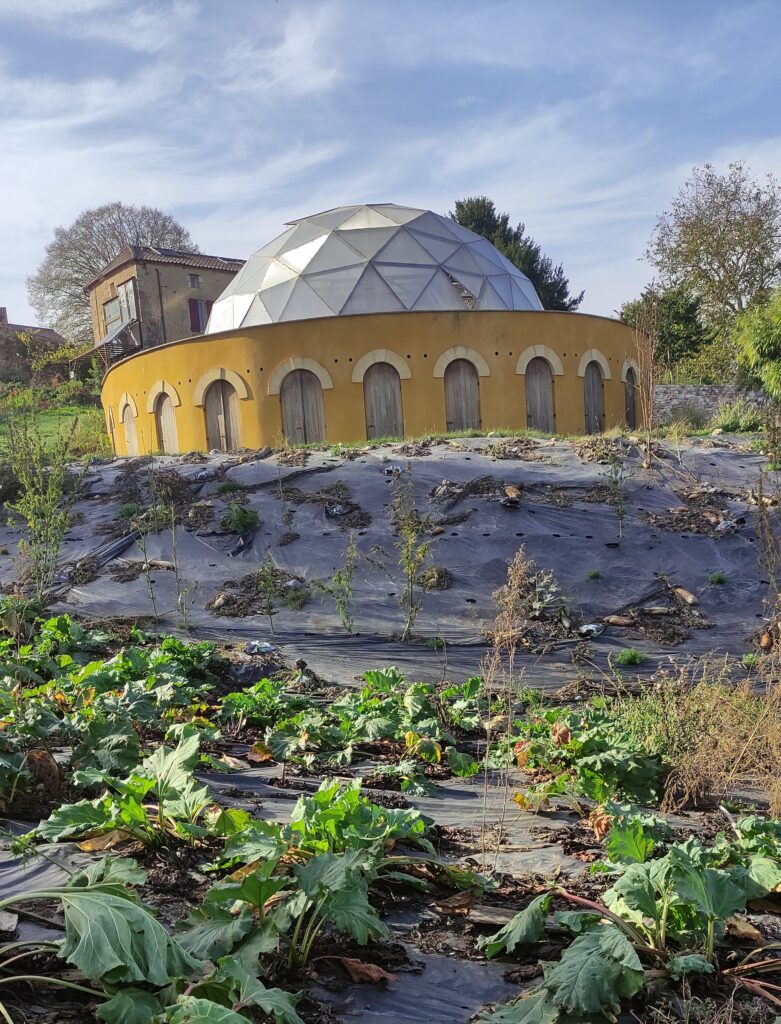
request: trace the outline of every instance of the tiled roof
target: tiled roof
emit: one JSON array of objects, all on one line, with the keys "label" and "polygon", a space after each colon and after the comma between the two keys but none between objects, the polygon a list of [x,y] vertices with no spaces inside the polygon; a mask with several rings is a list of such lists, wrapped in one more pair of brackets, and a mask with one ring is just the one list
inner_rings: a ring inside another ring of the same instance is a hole
[{"label": "tiled roof", "polygon": [[85,290],[89,290],[91,286],[128,263],[137,262],[147,262],[163,264],[173,264],[200,269],[208,269],[228,271],[235,273],[244,265],[245,260],[190,252],[162,247],[158,248],[149,246],[129,246],[122,249],[119,254],[96,275],[86,283]]},{"label": "tiled roof", "polygon": [[26,333],[35,335],[43,341],[47,341],[59,345],[64,344],[64,338],[56,331],[50,328],[0,322],[0,333]]}]

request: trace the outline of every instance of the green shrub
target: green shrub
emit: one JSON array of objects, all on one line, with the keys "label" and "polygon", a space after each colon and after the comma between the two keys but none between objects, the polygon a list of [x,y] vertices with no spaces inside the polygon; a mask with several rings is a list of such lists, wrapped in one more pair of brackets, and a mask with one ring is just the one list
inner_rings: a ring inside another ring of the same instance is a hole
[{"label": "green shrub", "polygon": [[749,652],[744,654],[741,660],[742,665],[747,669],[754,668],[759,664],[759,655],[755,652]]},{"label": "green shrub", "polygon": [[138,503],[134,502],[130,502],[122,505],[117,512],[117,517],[120,519],[127,520],[132,519],[139,515],[142,509]]},{"label": "green shrub", "polygon": [[256,531],[261,523],[258,513],[253,509],[249,509],[234,502],[229,504],[221,519],[221,525],[224,530],[242,536],[246,536]]},{"label": "green shrub", "polygon": [[590,580],[595,580],[600,579],[601,575],[599,571],[595,569],[591,569],[586,573],[586,577]]},{"label": "green shrub", "polygon": [[762,418],[759,412],[753,408],[744,400],[738,399],[737,401],[724,403],[720,405],[716,416],[711,425],[727,432],[736,433],[756,432],[762,428]]},{"label": "green shrub", "polygon": [[216,488],[217,495],[235,494],[244,491],[245,489],[244,485],[230,480],[226,480],[219,483]]},{"label": "green shrub", "polygon": [[723,572],[719,571],[715,571],[708,576],[708,582],[713,585],[723,585],[726,581],[726,576]]},{"label": "green shrub", "polygon": [[647,660],[647,656],[641,651],[635,648],[624,648],[617,653],[614,660],[618,665],[625,666],[642,666]]}]

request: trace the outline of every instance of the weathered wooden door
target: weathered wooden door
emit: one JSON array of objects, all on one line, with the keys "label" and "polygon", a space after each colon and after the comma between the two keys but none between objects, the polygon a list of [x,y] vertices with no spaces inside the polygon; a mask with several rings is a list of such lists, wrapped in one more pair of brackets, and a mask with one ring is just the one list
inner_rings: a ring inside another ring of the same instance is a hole
[{"label": "weathered wooden door", "polygon": [[126,448],[128,456],[138,456],[138,447],[135,418],[131,406],[126,404],[122,413],[122,421]]},{"label": "weathered wooden door", "polygon": [[604,392],[602,372],[600,365],[595,361],[590,361],[585,368],[584,380],[585,432],[589,434],[602,432],[604,428]]},{"label": "weathered wooden door", "polygon": [[204,407],[206,422],[207,444],[209,450],[234,451],[241,447],[238,399],[236,389],[226,380],[221,379],[213,382],[207,389],[204,400]]},{"label": "weathered wooden door", "polygon": [[630,429],[634,429],[637,424],[636,409],[636,396],[637,388],[635,370],[631,367],[627,369],[625,379],[625,412],[626,424]]},{"label": "weathered wooden door", "polygon": [[553,375],[549,363],[543,357],[535,357],[528,363],[525,373],[525,388],[527,419],[527,424],[529,428],[552,434],[555,430],[554,409]]},{"label": "weathered wooden door", "polygon": [[471,361],[464,359],[455,359],[447,365],[444,375],[446,426],[447,431],[458,431],[481,428],[480,405],[479,378],[477,369]]},{"label": "weathered wooden door", "polygon": [[283,432],[288,442],[292,444],[313,443],[324,441],[326,436],[322,388],[318,377],[309,370],[299,369],[292,371],[284,378],[280,390]]},{"label": "weathered wooden door", "polygon": [[374,364],[366,371],[363,382],[366,425],[367,439],[387,437],[402,437],[404,433],[400,376],[395,368],[390,363],[381,362]]},{"label": "weathered wooden door", "polygon": [[173,401],[168,393],[162,392],[155,402],[155,415],[158,445],[159,450],[168,454],[178,453],[178,442]]}]

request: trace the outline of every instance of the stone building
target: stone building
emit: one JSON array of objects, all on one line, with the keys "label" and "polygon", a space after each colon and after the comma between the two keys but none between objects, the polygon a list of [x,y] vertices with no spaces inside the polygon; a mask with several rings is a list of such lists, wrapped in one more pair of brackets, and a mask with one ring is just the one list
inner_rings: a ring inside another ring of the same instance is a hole
[{"label": "stone building", "polygon": [[128,245],[84,287],[90,302],[95,346],[107,363],[136,350],[160,345],[204,333],[213,303],[244,264],[243,260],[148,246]]},{"label": "stone building", "polygon": [[0,381],[29,384],[33,375],[31,367],[31,350],[46,348],[54,349],[64,344],[64,339],[55,331],[49,328],[18,324],[9,322],[7,308],[3,306],[0,309]]},{"label": "stone building", "polygon": [[216,300],[205,333],[140,351],[114,364],[106,374],[101,397],[116,453],[252,448],[285,440],[291,443],[331,443],[449,431],[528,428],[547,433],[591,433],[637,422],[637,369],[633,331],[627,324],[598,316],[544,311],[532,283],[489,242],[450,219],[425,210],[382,204],[338,208],[292,222],[283,234],[257,251]]}]

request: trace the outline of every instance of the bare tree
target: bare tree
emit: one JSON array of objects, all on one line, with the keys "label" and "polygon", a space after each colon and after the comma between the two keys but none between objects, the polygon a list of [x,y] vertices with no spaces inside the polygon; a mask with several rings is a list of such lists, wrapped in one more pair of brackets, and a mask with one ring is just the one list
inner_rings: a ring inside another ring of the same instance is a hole
[{"label": "bare tree", "polygon": [[649,298],[638,311],[633,328],[634,340],[638,372],[636,386],[640,404],[645,444],[645,456],[643,468],[649,469],[651,464],[652,446],[652,432],[654,424],[654,399],[656,376],[656,359],[659,342],[660,316],[658,293],[653,289],[649,289]]},{"label": "bare tree", "polygon": [[702,310],[710,327],[722,331],[730,327],[735,317],[757,301],[763,301],[781,277],[781,186],[770,173],[764,181],[753,178],[744,163],[735,162],[721,175],[709,164],[696,167],[674,199],[670,208],[659,218],[646,254],[659,273],[665,285],[684,285],[702,300]]},{"label": "bare tree", "polygon": [[45,258],[35,273],[27,279],[28,298],[40,322],[55,329],[70,342],[79,344],[91,339],[91,322],[89,305],[83,286],[118,254],[125,245],[146,245],[170,247],[192,252],[198,251],[187,230],[168,214],[156,208],[113,202],[81,213],[69,227],[56,227],[52,241],[47,245]]}]

